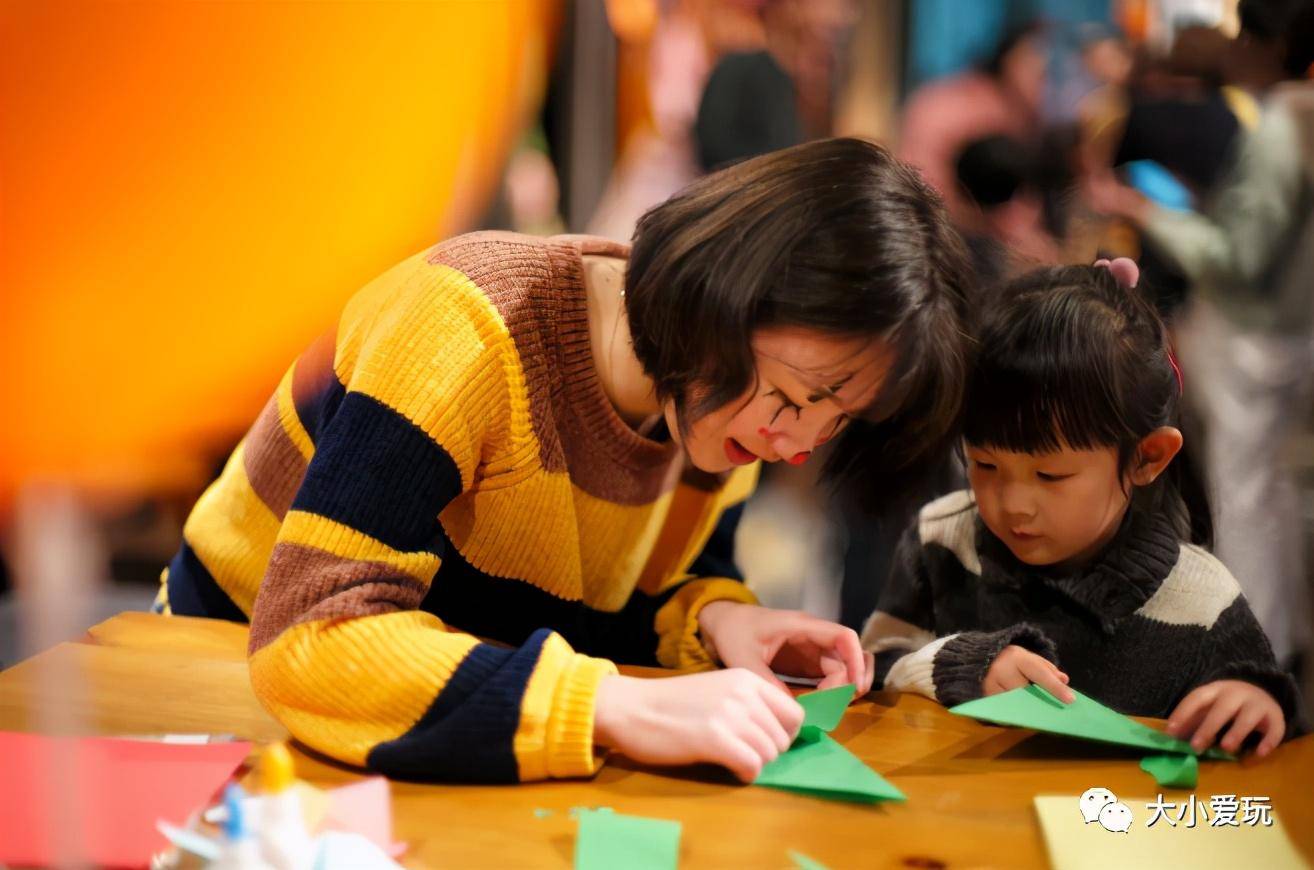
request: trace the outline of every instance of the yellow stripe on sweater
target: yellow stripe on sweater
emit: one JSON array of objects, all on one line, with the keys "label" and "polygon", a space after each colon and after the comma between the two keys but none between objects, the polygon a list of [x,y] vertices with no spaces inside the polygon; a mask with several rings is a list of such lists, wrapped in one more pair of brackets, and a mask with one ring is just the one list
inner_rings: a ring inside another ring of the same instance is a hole
[{"label": "yellow stripe on sweater", "polygon": [[550,634],[543,644],[537,665],[526,686],[521,705],[519,723],[512,742],[520,780],[528,780],[593,774],[599,762],[593,750],[593,723],[597,686],[603,677],[617,672],[614,665],[606,661],[576,654],[559,635]]},{"label": "yellow stripe on sweater", "polygon": [[264,704],[298,739],[349,763],[364,765],[369,752],[378,744],[401,737],[417,722],[464,659],[479,642],[473,636],[447,631],[438,617],[419,611],[405,611],[345,620],[324,620],[293,625],[249,659],[253,689]]},{"label": "yellow stripe on sweater", "polygon": [[378,312],[368,325],[347,388],[373,397],[410,420],[446,451],[460,470],[463,488],[470,488],[478,461],[506,431],[511,416],[527,417],[529,405],[522,386],[512,397],[507,384],[508,373],[519,370],[519,361],[507,328],[490,300],[467,277],[445,266],[417,271],[386,308]]},{"label": "yellow stripe on sweater", "polygon": [[301,421],[295,407],[292,390],[295,364],[285,374],[278,386],[276,392],[279,422],[284,430],[303,457],[309,462],[314,452],[314,446],[311,438]]},{"label": "yellow stripe on sweater", "polygon": [[280,526],[278,520],[252,488],[245,470],[244,440],[231,455],[220,477],[202,495],[184,527],[184,535],[199,559],[222,589],[245,614],[250,614]]}]

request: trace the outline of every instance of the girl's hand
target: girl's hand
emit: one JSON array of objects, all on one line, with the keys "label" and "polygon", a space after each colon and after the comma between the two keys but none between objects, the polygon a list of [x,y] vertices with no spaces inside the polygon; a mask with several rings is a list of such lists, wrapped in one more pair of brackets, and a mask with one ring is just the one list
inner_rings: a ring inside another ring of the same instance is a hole
[{"label": "girl's hand", "polygon": [[710,762],[724,766],[745,783],[754,781],[764,765],[789,748],[804,719],[804,710],[789,694],[745,669],[735,669],[652,680],[610,675],[600,682],[595,707],[594,744],[611,748],[635,760],[649,764],[670,765]]},{"label": "girl's hand", "polygon": [[991,665],[983,681],[983,693],[988,696],[1036,683],[1064,703],[1071,703],[1076,698],[1068,687],[1069,677],[1054,664],[1044,657],[1017,645],[1009,645],[1002,650]]},{"label": "girl's hand", "polygon": [[1197,687],[1180,702],[1169,718],[1167,734],[1183,739],[1194,732],[1189,739],[1194,750],[1199,753],[1212,744],[1224,725],[1231,721],[1231,727],[1219,743],[1225,751],[1235,752],[1249,735],[1257,730],[1265,734],[1255,751],[1258,757],[1266,757],[1281,741],[1286,729],[1285,719],[1280,707],[1273,697],[1256,685],[1241,680],[1220,680]]},{"label": "girl's hand", "polygon": [[784,690],[784,685],[773,675],[773,671],[792,676],[823,678],[817,688],[822,689],[854,683],[860,696],[870,691],[874,674],[873,657],[862,650],[857,633],[851,629],[801,612],[779,610],[727,601],[715,601],[702,608],[698,617],[701,632],[725,667],[741,667],[753,672]]}]

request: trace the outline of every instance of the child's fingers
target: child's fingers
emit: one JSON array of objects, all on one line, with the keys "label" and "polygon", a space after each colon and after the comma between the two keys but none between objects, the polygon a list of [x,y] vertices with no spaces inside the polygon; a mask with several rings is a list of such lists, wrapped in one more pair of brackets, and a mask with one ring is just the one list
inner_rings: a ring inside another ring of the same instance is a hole
[{"label": "child's fingers", "polygon": [[1216,701],[1191,739],[1192,747],[1198,752],[1213,744],[1220,729],[1236,715],[1241,706],[1241,700],[1224,696]]},{"label": "child's fingers", "polygon": [[1211,685],[1207,685],[1198,688],[1188,694],[1178,705],[1169,717],[1167,733],[1180,738],[1192,732],[1212,704],[1218,692],[1217,688]]},{"label": "child's fingers", "polygon": [[1005,692],[1028,684],[1029,681],[1014,668],[1006,669],[993,669],[983,685],[984,694],[989,695]]},{"label": "child's fingers", "polygon": [[1261,707],[1250,706],[1241,709],[1226,734],[1220,742],[1220,746],[1227,752],[1235,752],[1246,738],[1265,717],[1265,710]]},{"label": "child's fingers", "polygon": [[1057,670],[1048,660],[1038,657],[1024,659],[1019,668],[1022,673],[1029,681],[1039,685],[1060,700],[1066,703],[1071,703],[1075,698],[1064,682],[1060,678]]},{"label": "child's fingers", "polygon": [[1265,735],[1256,748],[1257,757],[1265,757],[1279,745],[1285,734],[1286,727],[1285,722],[1280,710],[1272,709],[1265,712],[1260,728]]}]

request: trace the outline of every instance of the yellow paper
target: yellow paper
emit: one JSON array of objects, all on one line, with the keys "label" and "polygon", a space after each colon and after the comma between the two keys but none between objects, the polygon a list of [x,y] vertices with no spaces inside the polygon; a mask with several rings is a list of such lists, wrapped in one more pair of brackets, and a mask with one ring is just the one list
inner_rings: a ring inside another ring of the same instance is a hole
[{"label": "yellow paper", "polygon": [[[1260,867],[1269,870],[1311,867],[1294,848],[1280,822],[1278,806],[1270,810],[1273,826],[1244,824],[1238,812],[1239,826],[1221,825],[1212,828],[1207,819],[1188,829],[1182,820],[1174,827],[1160,817],[1151,828],[1146,825],[1155,813],[1146,807],[1155,797],[1118,798],[1132,812],[1132,825],[1126,833],[1108,830],[1099,821],[1084,822],[1078,796],[1036,796],[1034,800],[1053,870],[1137,870],[1141,868],[1183,867],[1195,870],[1214,868]],[[1181,803],[1187,798],[1173,794],[1163,798]],[[1208,806],[1210,795],[1195,795]]]}]

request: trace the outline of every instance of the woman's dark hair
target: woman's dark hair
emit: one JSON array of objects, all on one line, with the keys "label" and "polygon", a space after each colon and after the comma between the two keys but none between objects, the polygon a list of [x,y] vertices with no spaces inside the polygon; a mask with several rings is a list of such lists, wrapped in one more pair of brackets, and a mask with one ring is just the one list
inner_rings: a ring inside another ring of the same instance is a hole
[{"label": "woman's dark hair", "polygon": [[[1016,279],[989,296],[983,307],[964,411],[964,434],[966,443],[1021,453],[1053,453],[1067,446],[1077,450],[1116,447],[1120,477],[1138,461],[1137,446],[1144,437],[1161,426],[1178,426],[1181,383],[1164,325],[1152,305],[1136,290],[1120,286],[1109,269],[1093,266],[1069,266],[1038,269]],[[1209,546],[1213,533],[1209,503],[1199,478],[1186,473],[1189,459],[1179,455],[1153,485],[1137,489],[1136,497],[1148,500],[1147,509],[1169,513],[1183,539]]]},{"label": "woman's dark hair", "polygon": [[957,433],[966,368],[966,320],[969,280],[965,247],[948,222],[941,199],[910,169],[877,145],[852,137],[811,142],[751,159],[705,177],[645,214],[638,223],[627,271],[625,303],[636,354],[661,398],[676,402],[682,427],[744,395],[757,381],[752,334],[767,327],[801,327],[844,338],[867,337],[889,343],[896,355],[873,407],[845,428],[827,462],[826,475],[865,505],[874,505],[908,492],[950,450]]},{"label": "woman's dark hair", "polygon": [[1294,79],[1304,78],[1314,61],[1314,0],[1241,0],[1237,11],[1241,31],[1267,43],[1284,45],[1286,51],[1281,62],[1288,77]]}]

